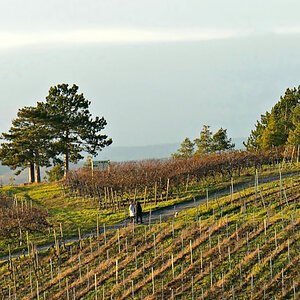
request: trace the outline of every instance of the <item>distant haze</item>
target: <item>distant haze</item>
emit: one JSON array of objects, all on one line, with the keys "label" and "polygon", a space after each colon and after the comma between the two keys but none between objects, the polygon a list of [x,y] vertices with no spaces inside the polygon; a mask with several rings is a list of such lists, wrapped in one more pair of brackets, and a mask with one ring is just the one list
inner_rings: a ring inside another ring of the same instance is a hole
[{"label": "distant haze", "polygon": [[[213,132],[221,127],[228,129],[228,135],[235,138],[248,136],[257,119],[274,105],[284,93],[286,88],[299,85],[300,71],[300,2],[295,0],[256,0],[250,1],[230,0],[226,1],[172,0],[53,0],[49,1],[31,0],[12,0],[1,3],[0,20],[0,132],[7,131],[19,108],[36,104],[37,101],[44,101],[50,86],[62,83],[77,84],[84,95],[92,102],[91,109],[93,115],[104,116],[108,123],[105,131],[113,140],[113,148],[103,151],[100,156],[120,156],[120,152],[114,149],[125,147],[143,147],[147,145],[162,145],[179,144],[186,137],[194,138],[198,136],[203,124],[210,125]],[[141,155],[136,153],[132,158],[142,158],[146,152],[141,151]]]},{"label": "distant haze", "polygon": [[7,131],[18,109],[44,100],[50,87],[59,83],[76,83],[87,98],[92,101],[91,110],[94,115],[104,116],[108,122],[106,132],[114,139],[114,146],[138,146],[175,143],[182,140],[187,136],[198,136],[203,124],[211,125],[213,130],[220,127],[227,128],[229,136],[235,137],[248,136],[260,114],[271,108],[288,87],[298,86],[300,76],[300,21],[299,16],[300,2],[295,0],[268,0],[264,1],[216,0],[209,1],[189,0],[130,0],[125,2],[120,0],[54,0],[43,2],[36,0],[12,0],[2,2],[0,13],[0,132]]},{"label": "distant haze", "polygon": [[[96,159],[102,160],[121,161],[139,160],[155,158],[155,159],[166,158],[170,158],[172,154],[176,152],[180,147],[180,143],[168,143],[170,144],[149,145],[145,146],[125,147],[113,147],[113,146],[106,148],[100,152]],[[243,142],[246,138],[241,138],[237,139],[232,139],[236,146],[235,149],[243,149]]]},{"label": "distant haze", "polygon": [[108,122],[106,132],[113,138],[115,146],[140,146],[150,144],[175,143],[187,136],[198,136],[203,124],[211,125],[214,130],[222,126],[228,129],[228,134],[233,137],[247,136],[260,115],[275,104],[286,88],[298,85],[300,76],[300,41],[298,36],[285,36],[267,35],[265,36],[196,42],[166,43],[114,46],[58,46],[16,49],[1,52],[0,61],[1,114],[0,125],[1,131],[7,131],[18,108],[44,100],[50,86],[61,82],[76,83],[87,98],[92,101],[91,110],[96,115],[104,116]]}]

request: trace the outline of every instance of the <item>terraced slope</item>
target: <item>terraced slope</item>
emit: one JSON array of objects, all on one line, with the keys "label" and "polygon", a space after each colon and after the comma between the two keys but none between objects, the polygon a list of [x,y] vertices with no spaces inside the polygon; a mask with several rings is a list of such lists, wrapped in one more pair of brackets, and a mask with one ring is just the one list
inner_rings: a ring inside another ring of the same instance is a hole
[{"label": "terraced slope", "polygon": [[297,299],[300,295],[299,253],[300,245],[299,235],[300,221],[299,215],[300,201],[300,176],[285,179],[282,183],[275,182],[244,190],[235,194],[202,204],[164,222],[132,226],[96,234],[92,237],[59,247],[58,243],[50,251],[38,253],[29,241],[28,246],[32,255],[9,260],[0,266],[0,297],[5,299],[69,299],[236,299]]}]

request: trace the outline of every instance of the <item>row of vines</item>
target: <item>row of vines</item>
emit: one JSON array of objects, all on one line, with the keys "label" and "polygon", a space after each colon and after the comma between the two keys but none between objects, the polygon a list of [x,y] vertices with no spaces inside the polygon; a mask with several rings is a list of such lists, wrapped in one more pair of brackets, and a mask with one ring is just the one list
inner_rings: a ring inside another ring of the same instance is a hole
[{"label": "row of vines", "polygon": [[32,201],[27,200],[5,195],[0,193],[0,238],[3,238],[19,236],[21,241],[24,232],[29,233],[42,230],[48,227],[49,225],[46,219],[47,215],[46,211],[39,208],[33,206]]},{"label": "row of vines", "polygon": [[205,155],[184,159],[153,160],[137,161],[118,163],[113,163],[108,170],[96,170],[93,172],[88,168],[82,168],[76,171],[73,171],[64,183],[64,188],[74,196],[82,196],[91,197],[97,200],[101,208],[119,209],[127,205],[129,201],[138,199],[145,204],[152,202],[156,204],[160,201],[164,201],[184,196],[189,189],[197,190],[201,185],[206,184],[208,188],[210,184],[244,174],[249,174],[249,169],[260,169],[263,165],[276,166],[280,163],[284,162],[296,162],[299,154],[295,154],[293,150],[274,148],[274,150],[249,152],[245,151],[236,151]]},{"label": "row of vines", "polygon": [[98,224],[94,235],[65,246],[62,228],[56,238],[57,242],[53,248],[46,253],[39,253],[33,245],[29,246],[30,254],[16,259],[10,259],[0,265],[0,299],[172,299],[299,299],[300,293],[299,253],[300,243],[299,237],[300,221],[299,213],[300,185],[300,177],[294,177],[280,182],[271,183],[246,189],[227,197],[220,198],[198,206],[166,221],[151,223],[151,219],[144,225],[131,225],[121,229],[107,231]]}]

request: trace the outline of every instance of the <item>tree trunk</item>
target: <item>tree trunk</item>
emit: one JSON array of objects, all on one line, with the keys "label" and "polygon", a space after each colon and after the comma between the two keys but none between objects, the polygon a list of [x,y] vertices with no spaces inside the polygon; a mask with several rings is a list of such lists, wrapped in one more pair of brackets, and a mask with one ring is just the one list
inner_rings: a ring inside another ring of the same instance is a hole
[{"label": "tree trunk", "polygon": [[34,168],[34,164],[30,162],[28,164],[28,183],[30,184],[34,182],[35,181]]},{"label": "tree trunk", "polygon": [[41,182],[40,173],[40,166],[37,164],[35,164],[35,183],[39,183]]},{"label": "tree trunk", "polygon": [[67,152],[65,155],[64,153],[64,179],[66,179],[68,174],[69,168],[69,157]]}]

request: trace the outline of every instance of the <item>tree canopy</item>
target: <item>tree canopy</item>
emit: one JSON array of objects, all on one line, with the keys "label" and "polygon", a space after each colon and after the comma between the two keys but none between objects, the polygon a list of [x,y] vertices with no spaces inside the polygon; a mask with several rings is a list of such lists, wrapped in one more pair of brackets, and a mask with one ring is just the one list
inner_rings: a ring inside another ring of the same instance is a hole
[{"label": "tree canopy", "polygon": [[288,139],[288,143],[292,145],[296,145],[299,146],[300,144],[300,105],[298,104],[293,111],[292,121],[293,127],[294,128],[290,130]]},{"label": "tree canopy", "polygon": [[[51,142],[49,138],[49,130],[45,124],[41,122],[41,116],[37,107],[25,107],[20,109],[17,114],[17,118],[12,121],[12,125],[8,133],[2,133],[2,138],[7,142],[1,143],[0,156],[3,165],[7,165],[14,170],[19,169],[15,172],[18,174],[28,166],[29,168],[29,182],[40,181],[40,175],[39,166],[50,166],[50,158],[54,155],[52,151]],[[36,172],[34,175],[34,166],[35,165]]]},{"label": "tree canopy", "polygon": [[[227,137],[227,129],[220,128],[217,132],[213,134],[208,125],[203,125],[202,131],[201,129],[199,138],[195,138],[193,143],[188,137],[181,143],[181,146],[176,153],[172,154],[172,158],[187,158],[196,155],[196,156],[211,153],[225,151],[233,149],[236,146],[232,143],[232,139]],[[194,150],[195,146],[197,147],[196,151]]]},{"label": "tree canopy", "polygon": [[[48,166],[62,162],[62,155],[64,160],[64,175],[66,178],[69,168],[69,162],[76,162],[83,158],[82,152],[86,152],[94,156],[103,148],[111,144],[112,140],[102,132],[106,125],[106,120],[102,117],[98,117],[92,118],[89,108],[91,102],[86,99],[82,93],[78,93],[78,86],[74,85],[70,87],[68,84],[60,84],[51,88],[45,102],[37,102],[36,107],[26,107],[19,109],[18,114],[16,119],[12,121],[12,125],[7,134],[3,133],[1,137],[4,141],[1,145],[0,156],[3,165],[8,165],[11,169],[16,170],[18,174],[28,166],[29,168],[29,183],[34,181],[40,182],[39,166]],[[34,164],[36,172],[34,176]]]},{"label": "tree canopy", "polygon": [[210,126],[206,125],[203,125],[203,127],[200,133],[200,137],[195,139],[194,142],[198,149],[197,149],[195,154],[198,155],[199,155],[212,152],[212,144],[213,140],[212,135],[212,131],[210,131]]},{"label": "tree canopy", "polygon": [[187,137],[181,144],[181,146],[178,150],[176,154],[175,152],[172,156],[175,158],[181,157],[186,158],[188,158],[192,156],[194,152],[194,148],[195,144]]},{"label": "tree canopy", "polygon": [[250,135],[244,144],[248,150],[259,149],[271,149],[272,147],[281,146],[288,144],[299,145],[299,129],[297,131],[297,126],[299,128],[299,124],[297,120],[297,114],[299,114],[300,96],[300,85],[298,88],[288,89],[285,92],[284,96],[280,97],[280,99],[272,108],[270,112],[266,112],[256,124],[255,129],[251,131]]},{"label": "tree canopy", "polygon": [[213,136],[212,139],[212,144],[211,148],[213,152],[218,152],[222,151],[229,150],[233,149],[235,146],[234,142],[233,144],[231,138],[228,138],[227,133],[227,129],[220,128]]},{"label": "tree canopy", "polygon": [[42,104],[46,116],[45,121],[48,126],[52,129],[53,135],[52,137],[54,146],[58,155],[64,155],[64,175],[66,178],[69,167],[69,162],[77,163],[81,159],[83,158],[82,153],[84,151],[94,156],[98,153],[96,152],[109,145],[113,142],[107,135],[103,135],[101,132],[107,124],[106,119],[97,117],[93,119],[89,109],[91,102],[86,99],[83,95],[78,93],[78,88],[75,84],[71,87],[66,84],[61,84],[50,88],[49,94],[46,98],[46,102]]}]

